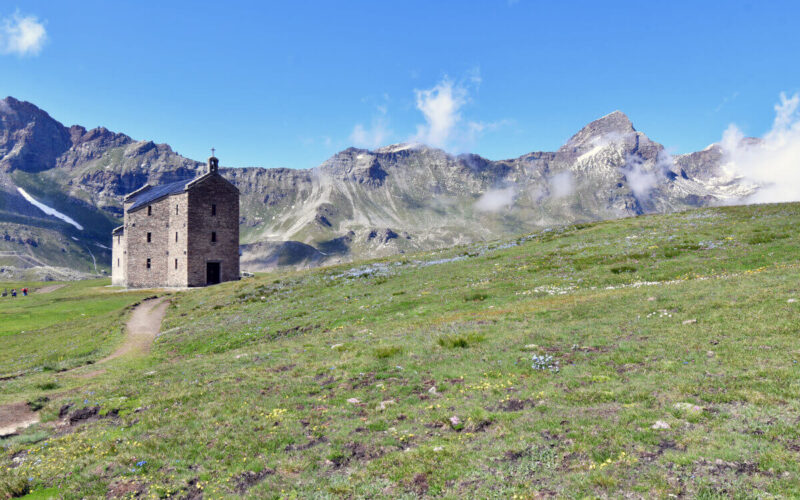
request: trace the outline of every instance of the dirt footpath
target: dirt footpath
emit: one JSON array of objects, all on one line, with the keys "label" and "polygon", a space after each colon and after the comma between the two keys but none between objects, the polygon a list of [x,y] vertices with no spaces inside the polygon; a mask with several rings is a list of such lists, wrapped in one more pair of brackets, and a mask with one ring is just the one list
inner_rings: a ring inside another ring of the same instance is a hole
[{"label": "dirt footpath", "polygon": [[[117,350],[107,357],[97,362],[104,363],[128,354],[143,354],[147,353],[160,330],[161,323],[166,313],[169,301],[162,297],[143,301],[136,306],[126,325],[126,335],[122,344]],[[39,422],[39,417],[37,413],[33,412],[25,402],[4,405],[0,405],[0,437],[11,435],[20,430]],[[81,378],[91,378],[104,372],[104,370],[97,370],[80,375]]]},{"label": "dirt footpath", "polygon": [[49,293],[65,287],[67,285],[61,284],[57,284],[59,285],[51,285],[42,287],[34,290],[36,293],[41,294]]},{"label": "dirt footpath", "polygon": [[109,356],[97,362],[103,363],[131,353],[147,353],[159,332],[163,318],[170,302],[163,297],[145,300],[135,308],[126,325],[126,336],[121,346]]},{"label": "dirt footpath", "polygon": [[31,410],[27,403],[16,403],[5,405],[0,405],[0,437],[2,437],[14,434],[18,429],[27,427],[35,423],[39,422],[39,416]]}]

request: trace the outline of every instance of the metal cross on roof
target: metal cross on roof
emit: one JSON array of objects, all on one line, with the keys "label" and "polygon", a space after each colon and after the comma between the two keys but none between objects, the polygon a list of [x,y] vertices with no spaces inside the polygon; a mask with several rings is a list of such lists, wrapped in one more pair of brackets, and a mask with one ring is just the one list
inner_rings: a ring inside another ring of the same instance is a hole
[{"label": "metal cross on roof", "polygon": [[215,148],[212,147],[211,149],[212,153],[212,156],[216,155],[215,154]]}]

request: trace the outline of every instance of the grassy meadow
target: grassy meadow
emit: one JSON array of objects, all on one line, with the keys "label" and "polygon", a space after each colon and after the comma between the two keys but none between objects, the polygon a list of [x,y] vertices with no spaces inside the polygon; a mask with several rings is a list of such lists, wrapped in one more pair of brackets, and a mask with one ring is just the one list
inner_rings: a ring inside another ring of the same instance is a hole
[{"label": "grassy meadow", "polygon": [[620,498],[763,498],[800,496],[800,235],[800,203],[709,209],[560,228],[512,240],[298,272],[282,272],[201,289],[172,293],[170,307],[151,353],[91,366],[120,344],[130,307],[152,292],[115,293],[98,282],[74,283],[13,311],[0,303],[0,403],[35,402],[43,422],[0,441],[0,498],[31,494],[38,498],[239,498]]}]

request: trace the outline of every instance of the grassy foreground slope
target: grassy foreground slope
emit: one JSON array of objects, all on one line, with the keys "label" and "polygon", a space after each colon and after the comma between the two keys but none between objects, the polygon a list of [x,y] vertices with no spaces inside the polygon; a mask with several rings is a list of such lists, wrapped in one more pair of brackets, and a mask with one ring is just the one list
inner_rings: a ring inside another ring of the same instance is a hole
[{"label": "grassy foreground slope", "polygon": [[[0,492],[55,488],[64,498],[119,496],[213,498],[246,495],[254,498],[365,497],[531,498],[542,497],[664,497],[684,495],[706,498],[800,496],[800,344],[799,204],[710,209],[571,227],[484,247],[474,246],[361,264],[274,275],[175,294],[161,334],[149,356],[110,363],[105,374],[80,380],[81,370],[50,375],[61,388],[47,393],[41,424],[0,443]],[[5,401],[15,394],[30,400],[40,395],[26,376],[0,382]],[[59,409],[69,403],[73,410],[99,406],[101,417],[72,423],[58,419]]]},{"label": "grassy foreground slope", "polygon": [[[32,292],[25,298],[19,293],[17,298],[0,298],[0,389],[0,404],[15,402],[28,398],[47,397],[79,384],[66,375],[65,371],[92,364],[112,352],[124,337],[124,323],[131,306],[153,293],[143,291],[123,292],[107,287],[109,280],[87,280],[67,283],[39,282],[15,282],[2,284],[4,289],[28,287]],[[43,394],[42,387],[51,388]]]}]

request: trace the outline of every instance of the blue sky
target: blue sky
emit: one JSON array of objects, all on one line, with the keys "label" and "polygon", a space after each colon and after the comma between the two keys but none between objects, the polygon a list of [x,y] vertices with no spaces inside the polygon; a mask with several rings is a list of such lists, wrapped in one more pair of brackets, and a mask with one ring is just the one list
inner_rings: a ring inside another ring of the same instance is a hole
[{"label": "blue sky", "polygon": [[[728,124],[735,123],[748,135],[761,135],[771,127],[780,92],[792,95],[800,90],[799,37],[800,2],[680,2],[540,2],[525,0],[362,2],[267,2],[95,1],[0,1],[0,94],[31,101],[67,125],[102,126],[139,138],[169,143],[179,153],[202,161],[214,145],[224,166],[314,167],[336,152],[354,144],[368,147],[411,140],[431,142],[453,152],[471,151],[493,159],[515,157],[534,150],[555,150],[587,122],[617,109],[627,113],[636,127],[675,153],[694,151],[720,139]],[[30,45],[9,44],[19,22],[26,20],[44,29],[42,36],[28,32]]]}]

